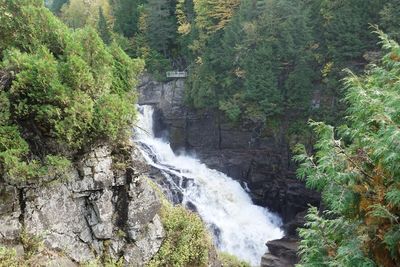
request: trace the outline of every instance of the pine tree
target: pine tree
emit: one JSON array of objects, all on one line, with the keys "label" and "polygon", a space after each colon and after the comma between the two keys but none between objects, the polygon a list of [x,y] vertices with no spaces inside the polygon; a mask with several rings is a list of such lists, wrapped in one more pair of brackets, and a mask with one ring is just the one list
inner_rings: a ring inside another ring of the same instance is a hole
[{"label": "pine tree", "polygon": [[99,17],[97,25],[97,29],[99,33],[100,36],[105,44],[110,44],[111,40],[111,33],[106,19],[104,15],[102,7],[99,7]]},{"label": "pine tree", "polygon": [[177,29],[176,21],[174,16],[172,16],[170,7],[171,1],[169,0],[148,0],[148,3],[146,5],[146,20],[147,30],[146,34],[150,47],[161,53],[167,57],[169,49],[173,43],[176,35]]},{"label": "pine tree", "polygon": [[112,0],[113,12],[115,19],[114,30],[119,33],[123,34],[126,37],[130,38],[134,36],[139,30],[140,6],[147,2],[144,0]]}]

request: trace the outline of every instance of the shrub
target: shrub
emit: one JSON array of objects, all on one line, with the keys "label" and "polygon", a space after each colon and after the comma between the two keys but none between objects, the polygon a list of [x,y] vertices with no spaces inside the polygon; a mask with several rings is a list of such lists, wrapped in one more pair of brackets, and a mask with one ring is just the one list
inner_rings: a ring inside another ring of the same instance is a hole
[{"label": "shrub", "polygon": [[218,258],[219,258],[223,267],[249,267],[251,266],[247,263],[243,261],[242,261],[233,255],[232,255],[228,253],[222,252],[218,254]]},{"label": "shrub", "polygon": [[25,259],[28,260],[35,255],[39,254],[43,247],[43,242],[41,237],[27,233],[24,229],[20,235],[21,242],[23,246],[25,255]]},{"label": "shrub", "polygon": [[73,54],[67,57],[66,62],[61,62],[60,67],[61,78],[64,83],[71,88],[74,88],[94,96],[95,92],[95,83],[93,75],[90,70],[90,68],[88,65],[80,56]]},{"label": "shrub", "polygon": [[109,50],[114,59],[113,62],[113,78],[112,91],[115,93],[119,93],[128,92],[137,86],[137,78],[140,73],[144,67],[144,60],[138,59],[132,60],[115,42],[110,45]]},{"label": "shrub", "polygon": [[22,176],[28,179],[35,178],[41,165],[36,161],[30,161],[29,163],[22,160],[27,156],[29,151],[29,147],[25,140],[21,136],[16,126],[0,126],[0,165],[2,173],[6,175],[6,180],[14,181],[23,180]]},{"label": "shrub", "polygon": [[87,64],[94,78],[94,88],[96,89],[91,95],[92,98],[97,98],[105,94],[109,93],[113,80],[112,66],[113,60],[112,56],[101,39],[98,35],[95,29],[90,27],[85,27],[85,28],[77,30],[74,34],[75,41],[79,43],[82,48],[77,51],[79,55]]},{"label": "shrub", "polygon": [[94,124],[97,131],[100,136],[107,137],[113,141],[124,140],[130,136],[131,131],[131,127],[134,121],[135,117],[135,108],[134,104],[137,98],[133,95],[126,94],[122,95],[114,94],[110,94],[100,98],[96,105],[95,110],[95,120]]},{"label": "shrub", "polygon": [[212,243],[207,231],[203,223],[198,215],[187,210],[183,207],[179,206],[173,206],[164,199],[161,216],[166,235],[165,239],[159,251],[156,255],[150,262],[148,266],[152,267],[159,266],[172,266],[176,267],[193,266],[207,266],[210,247]]},{"label": "shrub", "polygon": [[[18,1],[0,0],[0,51],[2,55],[0,67],[13,77],[11,88],[2,88],[0,94],[0,174],[5,175],[8,180],[13,182],[36,179],[47,174],[57,175],[69,165],[66,159],[59,155],[64,154],[71,155],[99,141],[122,142],[129,137],[129,133],[135,118],[135,110],[134,105],[136,98],[132,91],[137,82],[137,77],[143,68],[143,61],[130,59],[115,43],[110,47],[106,46],[93,28],[87,27],[73,32],[61,22],[38,0],[32,1],[24,0]],[[61,168],[59,172],[54,168]]]},{"label": "shrub", "polygon": [[21,267],[25,266],[25,265],[21,263],[19,259],[17,258],[16,251],[13,249],[8,248],[6,247],[0,246],[0,267]]},{"label": "shrub", "polygon": [[86,93],[77,91],[71,98],[69,105],[63,110],[61,118],[55,121],[54,131],[56,134],[60,143],[64,143],[73,148],[78,148],[82,147],[90,142],[92,136],[90,135],[93,129],[92,123],[94,115],[94,102]]}]

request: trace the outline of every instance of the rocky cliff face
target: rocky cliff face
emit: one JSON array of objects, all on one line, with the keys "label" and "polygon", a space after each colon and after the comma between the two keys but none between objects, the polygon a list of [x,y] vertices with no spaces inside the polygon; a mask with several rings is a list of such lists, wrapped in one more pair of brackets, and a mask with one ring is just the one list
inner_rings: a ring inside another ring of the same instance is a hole
[{"label": "rocky cliff face", "polygon": [[181,149],[196,153],[208,166],[219,170],[247,185],[251,191],[251,195],[255,203],[266,207],[280,214],[283,219],[287,222],[295,218],[296,214],[305,210],[308,203],[316,205],[319,201],[319,197],[316,193],[306,189],[302,183],[295,179],[294,170],[289,147],[283,128],[287,122],[282,122],[281,126],[274,130],[268,129],[263,125],[233,125],[221,114],[217,111],[196,111],[186,106],[184,102],[184,80],[178,79],[165,83],[159,83],[152,80],[148,77],[143,77],[139,90],[139,104],[153,105],[156,109],[154,121],[156,122],[155,131],[158,136],[167,137],[173,147],[177,152]]},{"label": "rocky cliff face", "polygon": [[55,261],[53,266],[70,266],[106,256],[116,259],[123,257],[129,266],[143,266],[158,250],[165,234],[158,214],[161,202],[143,174],[146,166],[141,158],[140,152],[133,148],[129,165],[125,170],[115,170],[110,149],[104,146],[92,150],[77,162],[76,166],[68,175],[68,181],[38,186],[26,184],[17,186],[0,182],[0,244],[16,247],[22,253],[27,244],[21,245],[21,237],[25,236],[36,237],[44,242],[47,248],[54,252],[62,252],[62,257],[52,253],[47,253],[43,262],[51,266],[51,258]]}]

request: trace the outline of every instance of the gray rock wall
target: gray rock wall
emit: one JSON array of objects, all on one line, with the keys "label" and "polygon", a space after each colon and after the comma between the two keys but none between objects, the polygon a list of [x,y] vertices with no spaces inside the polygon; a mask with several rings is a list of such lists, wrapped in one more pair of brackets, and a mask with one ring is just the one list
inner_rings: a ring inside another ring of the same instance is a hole
[{"label": "gray rock wall", "polygon": [[69,178],[68,182],[58,182],[39,187],[31,186],[18,187],[0,183],[0,243],[10,245],[18,245],[20,241],[20,236],[23,231],[32,236],[38,236],[50,250],[62,252],[68,259],[70,264],[75,263],[82,263],[106,255],[116,259],[123,257],[129,266],[143,266],[158,250],[165,234],[158,214],[161,204],[156,194],[143,174],[144,163],[138,150],[133,149],[131,157],[131,163],[127,171],[113,171],[111,151],[105,146],[95,149],[86,155],[77,163],[77,167],[68,174]]}]

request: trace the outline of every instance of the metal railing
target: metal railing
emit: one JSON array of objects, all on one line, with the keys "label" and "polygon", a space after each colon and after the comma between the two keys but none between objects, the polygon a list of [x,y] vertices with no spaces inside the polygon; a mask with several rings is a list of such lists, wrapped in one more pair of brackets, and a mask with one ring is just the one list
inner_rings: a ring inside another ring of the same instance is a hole
[{"label": "metal railing", "polygon": [[187,72],[185,71],[170,71],[166,72],[166,77],[169,78],[183,78],[187,77]]}]

